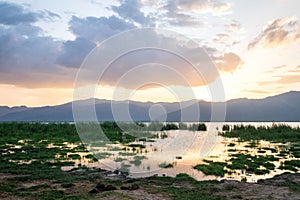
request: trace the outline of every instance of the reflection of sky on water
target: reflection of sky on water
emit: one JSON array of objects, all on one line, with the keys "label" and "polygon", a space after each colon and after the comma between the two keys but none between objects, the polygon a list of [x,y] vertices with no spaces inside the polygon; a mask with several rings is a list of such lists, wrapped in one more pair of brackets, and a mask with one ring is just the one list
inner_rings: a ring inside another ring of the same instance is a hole
[{"label": "reflection of sky on water", "polygon": [[[248,182],[256,182],[258,179],[269,178],[287,171],[277,169],[283,161],[292,159],[289,156],[285,158],[283,156],[279,161],[271,162],[277,167],[268,174],[260,175],[250,174],[240,170],[236,170],[232,175],[225,174],[225,177],[219,178],[212,176],[206,176],[200,171],[193,169],[193,166],[203,163],[203,158],[215,161],[227,162],[230,158],[232,153],[243,153],[253,155],[272,155],[276,156],[278,153],[272,153],[269,149],[265,152],[258,152],[259,148],[273,148],[279,150],[281,144],[277,143],[272,143],[261,140],[256,148],[249,147],[249,142],[239,142],[234,138],[224,138],[218,135],[218,131],[222,130],[222,124],[216,123],[206,123],[209,131],[198,131],[178,130],[166,131],[168,138],[151,138],[152,142],[133,142],[137,144],[145,145],[145,148],[136,148],[135,152],[132,149],[122,150],[125,146],[120,144],[115,144],[103,147],[94,147],[99,154],[103,154],[105,158],[93,163],[89,160],[81,159],[80,163],[89,167],[98,167],[110,170],[118,169],[129,170],[131,177],[139,177],[155,175],[160,175],[175,176],[179,173],[186,173],[198,180],[219,179],[229,179],[240,180],[246,176]],[[271,126],[273,122],[263,122],[255,123],[242,123],[245,125],[250,124],[256,126]],[[172,164],[174,168],[160,168],[159,165],[163,163]],[[299,126],[299,123],[284,123],[293,127]],[[235,147],[229,147],[229,143],[234,143]],[[225,123],[231,126],[239,123]],[[83,153],[82,156],[89,154]]]}]

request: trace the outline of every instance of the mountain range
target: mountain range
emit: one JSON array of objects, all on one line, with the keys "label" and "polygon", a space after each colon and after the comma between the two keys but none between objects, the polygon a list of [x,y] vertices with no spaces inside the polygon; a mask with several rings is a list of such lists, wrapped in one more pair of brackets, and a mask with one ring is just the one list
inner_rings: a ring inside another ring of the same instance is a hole
[{"label": "mountain range", "polygon": [[[34,107],[25,107],[27,106],[14,107],[0,106],[0,121],[32,121],[55,122],[70,122],[74,121],[73,117],[72,106],[73,102],[80,113],[79,121],[90,121],[94,120],[89,116],[89,111],[94,105],[98,121],[111,121],[115,120],[122,121],[131,121],[131,119],[135,121],[149,121],[154,120],[161,121],[165,120],[170,121],[190,121],[211,121],[212,107],[219,107],[226,106],[226,110],[225,121],[240,122],[281,121],[300,121],[300,92],[296,91],[291,91],[282,94],[261,99],[251,99],[243,98],[230,100],[226,102],[208,102],[201,100],[193,100],[182,102],[175,102],[171,103],[165,102],[158,103],[148,102],[126,101],[116,101],[93,99],[82,100],[54,106]],[[128,106],[129,115],[126,115],[126,109]],[[196,111],[196,110],[200,110],[200,114]],[[117,112],[117,118],[114,116]]]}]

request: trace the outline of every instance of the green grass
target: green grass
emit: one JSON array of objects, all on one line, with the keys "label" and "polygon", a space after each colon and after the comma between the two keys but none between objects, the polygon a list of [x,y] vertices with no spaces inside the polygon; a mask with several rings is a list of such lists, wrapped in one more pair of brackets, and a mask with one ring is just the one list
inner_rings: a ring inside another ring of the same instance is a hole
[{"label": "green grass", "polygon": [[178,130],[179,128],[176,124],[172,123],[168,123],[162,127],[161,131],[168,130]]},{"label": "green grass", "polygon": [[189,130],[194,131],[206,131],[207,129],[206,125],[203,123],[197,123],[199,124],[195,123],[193,124],[191,124],[188,128]]},{"label": "green grass", "polygon": [[[142,181],[140,182],[147,191],[147,192],[155,194],[158,193],[166,196],[171,199],[182,200],[180,199],[187,200],[197,200],[201,199],[210,200],[221,200],[226,198],[215,195],[210,194],[210,191],[216,191],[215,185],[219,183],[216,181],[197,181],[186,174],[178,174],[175,178],[167,177],[151,177],[144,179],[148,181]],[[190,187],[185,187],[184,184],[190,185]],[[178,188],[178,184],[183,186]],[[155,187],[152,186],[154,183]]]},{"label": "green grass", "polygon": [[233,147],[237,144],[233,143],[230,143],[229,142],[228,147]]},{"label": "green grass", "polygon": [[230,126],[225,124],[224,126],[223,124],[222,130],[225,131],[229,131],[230,130]]},{"label": "green grass", "polygon": [[211,162],[208,164],[201,164],[194,166],[194,169],[201,171],[206,175],[212,175],[219,176],[223,177],[226,172],[225,167],[228,164],[221,162]]},{"label": "green grass", "polygon": [[[270,172],[270,170],[274,170],[275,169],[275,165],[270,162],[274,161],[278,161],[278,158],[275,158],[273,155],[269,156],[254,156],[242,154],[236,154],[229,160],[229,164],[226,167],[232,170],[243,170],[259,175],[265,174]],[[261,169],[262,166],[265,169]]]},{"label": "green grass", "polygon": [[169,163],[168,165],[165,161],[164,163],[159,164],[159,167],[162,168],[173,168],[174,167],[173,164]]},{"label": "green grass", "polygon": [[283,169],[292,171],[296,172],[299,170],[296,168],[300,168],[300,160],[288,160],[286,161],[285,161],[281,164],[280,169]]},{"label": "green grass", "polygon": [[130,163],[135,165],[136,166],[140,166],[142,162],[142,160],[147,159],[145,156],[134,156],[133,160],[134,159],[133,161],[130,161]]},{"label": "green grass", "polygon": [[231,131],[226,131],[223,133],[221,133],[222,136],[232,138],[238,138],[242,141],[253,141],[262,140],[274,142],[294,142],[296,143],[300,141],[300,129],[299,127],[295,128],[293,128],[287,125],[282,124],[280,125],[274,124],[270,127],[261,126],[259,127],[255,127],[251,125],[243,126],[245,125],[234,125],[234,126]]},{"label": "green grass", "polygon": [[[50,188],[46,190],[45,185],[39,185],[28,188],[20,188],[19,183],[30,183],[42,180],[50,183],[53,182],[61,183],[61,188],[68,188],[73,187],[73,182],[81,180],[91,180],[96,179],[100,175],[95,175],[87,170],[82,172],[81,175],[75,175],[61,170],[61,166],[69,166],[74,167],[75,161],[81,159],[80,153],[87,152],[78,135],[74,124],[58,123],[51,123],[47,124],[39,123],[31,123],[16,122],[12,123],[0,123],[0,151],[1,155],[0,160],[0,173],[6,173],[15,175],[11,178],[5,179],[5,184],[0,184],[0,191],[10,193],[15,196],[22,197],[40,199],[60,199],[65,198],[78,199],[82,199],[81,196],[71,196],[66,194],[62,191],[55,188]],[[123,133],[121,134],[123,139],[119,141],[120,137],[119,130],[115,127],[115,123],[104,123],[106,134],[117,142],[124,142],[124,138],[129,141]],[[92,162],[97,160],[90,154],[84,157]],[[69,148],[66,144],[76,144],[76,148]],[[104,156],[109,156],[105,154]]]}]

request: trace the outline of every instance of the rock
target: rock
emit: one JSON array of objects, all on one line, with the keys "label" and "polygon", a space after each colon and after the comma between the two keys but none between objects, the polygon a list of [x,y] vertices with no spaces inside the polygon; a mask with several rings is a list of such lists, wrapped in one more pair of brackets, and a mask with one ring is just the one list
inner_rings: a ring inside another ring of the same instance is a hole
[{"label": "rock", "polygon": [[130,174],[127,172],[121,172],[121,174],[125,177],[126,177]]},{"label": "rock", "polygon": [[115,190],[118,189],[114,186],[112,185],[106,185],[100,182],[100,183],[97,184],[95,188],[99,191],[108,191]]},{"label": "rock", "polygon": [[139,185],[135,184],[130,184],[132,185],[123,185],[119,188],[122,190],[135,190],[139,189]]},{"label": "rock", "polygon": [[105,191],[117,190],[117,188],[115,186],[111,185],[107,185],[105,189],[107,190]]},{"label": "rock", "polygon": [[263,180],[258,180],[258,184],[268,185],[279,186],[295,185],[299,185],[300,183],[300,174],[294,173],[296,174],[289,173],[285,173],[283,174],[274,176],[273,178]]},{"label": "rock", "polygon": [[99,191],[105,191],[106,187],[106,185],[100,182],[100,183],[97,184],[95,188]]},{"label": "rock", "polygon": [[98,192],[100,191],[95,188],[94,188],[90,191],[89,192],[89,193],[93,194],[100,193]]},{"label": "rock", "polygon": [[231,180],[223,179],[219,181],[221,182],[219,183],[240,183],[240,182],[236,180]]},{"label": "rock", "polygon": [[130,174],[128,172],[124,172],[120,170],[116,170],[110,173],[116,175],[126,177]]},{"label": "rock", "polygon": [[135,184],[132,184],[131,186],[131,190],[135,190],[139,189],[139,185]]}]

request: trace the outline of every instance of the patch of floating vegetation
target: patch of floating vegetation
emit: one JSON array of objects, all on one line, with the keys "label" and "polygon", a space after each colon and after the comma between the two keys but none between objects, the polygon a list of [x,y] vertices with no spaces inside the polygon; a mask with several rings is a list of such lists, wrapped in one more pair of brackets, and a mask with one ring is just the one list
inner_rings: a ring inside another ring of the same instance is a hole
[{"label": "patch of floating vegetation", "polygon": [[242,125],[234,125],[232,129],[231,130],[227,130],[220,134],[225,137],[233,138],[237,138],[241,140],[242,141],[256,141],[263,140],[273,142],[281,143],[285,142],[298,143],[300,140],[300,129],[299,127],[293,128],[290,126],[283,124],[274,124],[270,127],[266,126],[261,126],[257,127],[250,125],[246,125],[240,124]]},{"label": "patch of floating vegetation", "polygon": [[147,157],[145,156],[134,156],[133,160],[129,162],[135,166],[140,166],[142,164],[142,160],[147,159]]},{"label": "patch of floating vegetation", "polygon": [[[223,132],[219,134],[226,138],[230,138],[226,151],[225,160],[221,162],[217,158],[214,160],[204,160],[204,164],[195,165],[194,168],[203,172],[204,174],[209,175],[222,176],[234,174],[236,175],[240,174],[246,175],[264,175],[276,172],[284,172],[286,171],[299,172],[300,168],[300,131],[299,127],[295,128],[283,124],[279,125],[274,124],[270,127],[255,127],[250,125],[244,126],[245,125],[223,126]],[[243,144],[246,144],[243,149]]]},{"label": "patch of floating vegetation", "polygon": [[162,168],[172,168],[175,166],[171,163],[167,163],[166,162],[159,164],[159,167]]},{"label": "patch of floating vegetation", "polygon": [[228,147],[233,147],[237,144],[233,143],[230,143],[229,142]]},{"label": "patch of floating vegetation", "polygon": [[279,169],[288,170],[296,172],[300,169],[300,160],[286,160],[288,161],[284,161],[279,168]]},{"label": "patch of floating vegetation", "polygon": [[225,168],[226,164],[226,163],[222,162],[218,162],[206,161],[208,160],[204,161],[209,163],[205,164],[199,164],[195,166],[194,165],[194,169],[202,171],[205,175],[212,175],[219,176],[223,177],[226,172]]}]

